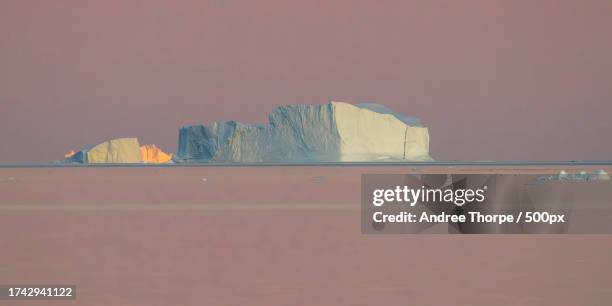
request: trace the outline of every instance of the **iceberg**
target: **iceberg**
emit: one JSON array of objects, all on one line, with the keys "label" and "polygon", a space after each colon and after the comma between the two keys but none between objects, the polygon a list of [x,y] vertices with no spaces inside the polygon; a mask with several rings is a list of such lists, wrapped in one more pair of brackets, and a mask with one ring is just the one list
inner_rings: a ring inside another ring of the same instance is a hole
[{"label": "iceberg", "polygon": [[604,170],[602,169],[598,169],[600,170],[594,170],[591,175],[591,179],[594,180],[610,180],[610,175]]},{"label": "iceberg", "polygon": [[77,153],[73,150],[69,150],[71,151],[66,152],[64,155],[65,158],[69,158],[75,155]]},{"label": "iceberg", "polygon": [[558,174],[546,176],[541,176],[535,179],[537,184],[542,184],[548,181],[569,181],[578,182],[597,181],[601,181],[610,180],[610,175],[606,171],[602,169],[594,170],[590,173],[586,171],[582,170],[577,173],[569,173],[562,169]]},{"label": "iceberg", "polygon": [[206,125],[183,126],[179,132],[179,147],[175,161],[180,162],[306,162],[333,161],[430,161],[428,129],[422,125],[418,119],[400,115],[381,105],[370,103],[355,105],[343,102],[332,102],[324,105],[287,105],[276,108],[269,116],[269,125],[255,125],[245,124],[234,121],[217,122]]},{"label": "iceberg", "polygon": [[140,151],[142,162],[147,163],[153,163],[157,164],[170,162],[172,158],[172,153],[168,154],[160,149],[154,144],[150,145],[144,145],[140,147]]},{"label": "iceberg", "polygon": [[67,157],[63,162],[74,163],[88,163],[92,164],[101,163],[140,163],[142,162],[139,142],[137,138],[120,138],[106,141],[92,147],[86,148],[75,153]]}]

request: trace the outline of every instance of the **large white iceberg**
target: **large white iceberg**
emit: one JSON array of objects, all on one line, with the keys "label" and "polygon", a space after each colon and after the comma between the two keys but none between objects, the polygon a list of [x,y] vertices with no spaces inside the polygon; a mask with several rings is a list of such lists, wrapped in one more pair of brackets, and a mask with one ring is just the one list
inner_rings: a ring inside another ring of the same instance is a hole
[{"label": "large white iceberg", "polygon": [[176,160],[180,162],[306,162],[329,161],[380,161],[387,160],[426,161],[431,160],[429,153],[429,138],[428,129],[422,126],[418,119],[396,114],[383,106],[371,103],[355,105],[342,102],[333,102],[323,105],[290,105],[278,107],[269,115],[269,125],[248,125],[233,121],[217,122],[206,125],[183,126],[179,132],[179,146]]}]

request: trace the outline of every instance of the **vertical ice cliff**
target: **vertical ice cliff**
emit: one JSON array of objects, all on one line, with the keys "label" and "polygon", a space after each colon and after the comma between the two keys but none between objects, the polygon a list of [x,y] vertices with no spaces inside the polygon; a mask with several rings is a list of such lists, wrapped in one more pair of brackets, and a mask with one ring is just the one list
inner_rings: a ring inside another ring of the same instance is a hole
[{"label": "vertical ice cliff", "polygon": [[177,161],[184,162],[296,162],[341,161],[404,160],[419,161],[430,160],[428,148],[430,144],[427,127],[422,127],[418,119],[398,115],[383,106],[374,104],[355,105],[341,102],[332,102],[324,105],[291,105],[278,107],[269,115],[269,125],[248,125],[232,121],[182,127],[179,132],[179,145]]},{"label": "vertical ice cliff", "polygon": [[400,160],[429,160],[429,137],[427,128],[408,125],[392,113],[380,113],[367,108],[357,107],[347,103],[332,102],[334,109],[336,125],[341,140],[340,147],[340,161],[361,161],[385,159]]}]

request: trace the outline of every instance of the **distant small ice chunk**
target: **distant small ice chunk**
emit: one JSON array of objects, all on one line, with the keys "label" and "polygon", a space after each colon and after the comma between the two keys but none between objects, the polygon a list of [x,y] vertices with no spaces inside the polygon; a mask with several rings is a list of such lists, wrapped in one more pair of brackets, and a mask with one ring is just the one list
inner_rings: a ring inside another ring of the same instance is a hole
[{"label": "distant small ice chunk", "polygon": [[598,169],[600,170],[595,170],[590,173],[583,170],[577,173],[569,173],[563,170],[561,170],[556,176],[548,178],[551,180],[570,181],[590,181],[605,180],[609,180],[610,178],[609,174],[603,169]]},{"label": "distant small ice chunk", "polygon": [[601,169],[597,170],[594,170],[591,175],[592,178],[596,180],[610,180],[610,176],[605,170]]}]

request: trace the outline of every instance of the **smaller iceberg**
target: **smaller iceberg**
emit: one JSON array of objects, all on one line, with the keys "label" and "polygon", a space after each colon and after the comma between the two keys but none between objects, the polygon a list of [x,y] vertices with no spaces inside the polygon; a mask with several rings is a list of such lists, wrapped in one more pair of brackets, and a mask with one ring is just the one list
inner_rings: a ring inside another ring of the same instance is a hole
[{"label": "smaller iceberg", "polygon": [[119,164],[128,163],[132,164],[143,163],[150,163],[159,164],[172,162],[173,154],[165,152],[153,144],[141,146],[137,138],[119,138],[117,139],[112,139],[76,152],[72,150],[65,154],[65,159],[60,162],[67,163],[96,164]]},{"label": "smaller iceberg", "polygon": [[105,163],[141,163],[142,161],[140,150],[140,146],[137,138],[119,138],[106,141],[91,147],[86,148],[75,153],[64,159],[64,162],[71,163],[104,164]]},{"label": "smaller iceberg", "polygon": [[167,163],[172,160],[172,154],[167,153],[163,151],[155,145],[151,144],[152,145],[144,145],[140,147],[141,158],[143,163],[152,163],[156,164]]}]

